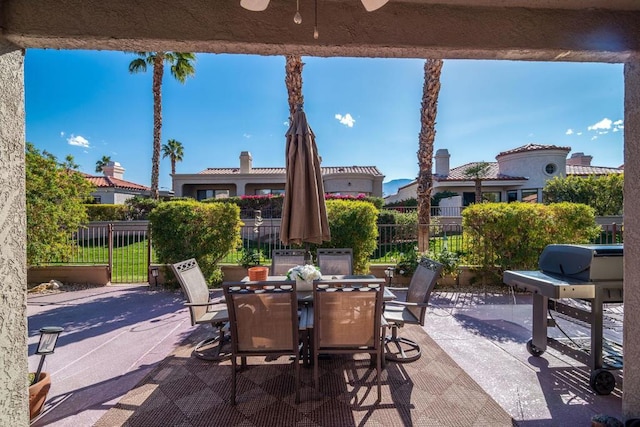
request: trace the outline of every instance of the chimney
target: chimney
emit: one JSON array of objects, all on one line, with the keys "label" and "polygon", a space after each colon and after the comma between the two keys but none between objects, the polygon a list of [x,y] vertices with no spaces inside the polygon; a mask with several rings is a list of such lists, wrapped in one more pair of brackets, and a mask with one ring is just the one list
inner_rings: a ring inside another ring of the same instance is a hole
[{"label": "chimney", "polygon": [[247,151],[242,151],[240,157],[240,172],[243,173],[250,173],[252,169],[252,158],[251,153]]},{"label": "chimney", "polygon": [[568,165],[577,166],[591,166],[592,156],[586,155],[582,152],[577,152],[572,154],[570,158],[566,160],[566,164]]},{"label": "chimney", "polygon": [[450,172],[450,155],[447,149],[440,149],[436,151],[435,159],[436,161],[435,174],[441,176],[448,176]]},{"label": "chimney", "polygon": [[125,170],[118,162],[109,161],[102,169],[104,176],[106,176],[122,180]]}]

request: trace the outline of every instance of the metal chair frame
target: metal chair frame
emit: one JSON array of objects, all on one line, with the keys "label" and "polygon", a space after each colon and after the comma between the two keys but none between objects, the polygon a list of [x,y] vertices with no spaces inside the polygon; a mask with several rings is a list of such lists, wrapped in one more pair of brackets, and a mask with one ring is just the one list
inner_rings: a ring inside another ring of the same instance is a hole
[{"label": "metal chair frame", "polygon": [[[317,263],[323,275],[353,275],[353,252],[351,248],[317,248]],[[343,269],[344,264],[348,266],[348,269]]]},{"label": "metal chair frame", "polygon": [[[391,336],[385,337],[385,358],[390,361],[404,363],[414,361],[421,357],[421,350],[418,344],[414,341],[398,335],[398,329],[407,324],[417,324],[424,326],[427,307],[431,293],[441,273],[444,265],[424,257],[418,264],[408,288],[387,288],[393,291],[406,291],[407,295],[405,301],[393,300],[385,303],[384,317],[391,327]],[[391,343],[396,347],[397,352],[390,351]]]},{"label": "metal chair frame", "polygon": [[272,264],[270,274],[274,276],[284,276],[290,268],[305,264],[305,255],[306,251],[302,249],[274,249],[271,254],[272,258]]},{"label": "metal chair frame", "polygon": [[[227,308],[222,297],[217,299],[211,299],[206,281],[195,258],[170,265],[187,299],[185,305],[189,308],[192,326],[203,324],[209,324],[217,330],[217,335],[203,340],[194,347],[193,354],[200,359],[215,361],[228,357],[230,353],[223,351],[223,345],[229,341],[227,333],[229,320]],[[206,354],[201,348],[213,345],[218,343],[212,355]]]}]

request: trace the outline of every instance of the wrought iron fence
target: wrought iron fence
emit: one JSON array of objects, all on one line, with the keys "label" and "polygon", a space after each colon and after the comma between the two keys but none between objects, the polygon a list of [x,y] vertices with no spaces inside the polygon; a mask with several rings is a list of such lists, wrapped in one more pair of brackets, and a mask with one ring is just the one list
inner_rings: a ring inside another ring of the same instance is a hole
[{"label": "wrought iron fence", "polygon": [[[71,258],[57,263],[72,264],[109,264],[111,273],[111,282],[116,283],[147,282],[150,263],[156,262],[150,239],[148,221],[122,221],[120,222],[95,222],[72,233],[73,249]],[[240,263],[244,256],[259,250],[262,262],[269,263],[273,249],[285,249],[290,248],[280,242],[280,224],[263,224],[259,225],[255,223],[241,227],[241,246],[230,252],[221,262],[235,264]],[[370,257],[371,263],[395,263],[402,255],[417,248],[417,225],[380,224],[378,228],[378,245]],[[445,250],[457,253],[467,253],[467,245],[461,224],[432,224],[429,229],[430,241],[430,250],[436,255]],[[602,231],[593,243],[602,244],[623,243],[623,226],[615,223],[602,225]]]}]

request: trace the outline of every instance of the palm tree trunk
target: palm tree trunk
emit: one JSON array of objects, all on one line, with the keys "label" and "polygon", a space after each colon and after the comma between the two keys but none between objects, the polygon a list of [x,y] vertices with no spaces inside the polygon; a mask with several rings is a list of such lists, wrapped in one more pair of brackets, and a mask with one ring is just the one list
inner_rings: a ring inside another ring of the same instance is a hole
[{"label": "palm tree trunk", "polygon": [[157,52],[154,60],[153,71],[153,82],[152,86],[154,103],[154,118],[153,141],[152,167],[151,182],[151,197],[156,200],[159,199],[159,169],[161,145],[162,111],[162,96],[161,89],[163,76],[164,62],[164,52]]},{"label": "palm tree trunk", "polygon": [[172,175],[175,175],[176,167],[176,160],[175,156],[171,156],[171,171]]},{"label": "palm tree trunk", "polygon": [[302,93],[302,69],[304,64],[301,60],[301,56],[297,55],[287,55],[286,60],[285,69],[286,73],[285,78],[285,83],[287,88],[290,117],[291,118],[296,110],[297,106],[304,103],[304,99]]},{"label": "palm tree trunk", "polygon": [[421,108],[421,130],[419,136],[419,148],[418,153],[419,173],[417,181],[418,219],[418,250],[423,253],[429,250],[429,231],[431,203],[430,198],[433,185],[432,180],[433,147],[436,133],[435,128],[437,109],[437,104],[440,87],[440,77],[443,61],[438,59],[426,59],[424,66],[424,77],[423,94]]}]

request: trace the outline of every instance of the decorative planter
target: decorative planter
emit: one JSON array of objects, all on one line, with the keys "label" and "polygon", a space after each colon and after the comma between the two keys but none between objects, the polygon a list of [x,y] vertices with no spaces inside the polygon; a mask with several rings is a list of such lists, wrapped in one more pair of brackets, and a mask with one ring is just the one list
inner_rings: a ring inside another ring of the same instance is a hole
[{"label": "decorative planter", "polygon": [[41,371],[39,379],[35,384],[29,386],[29,403],[30,421],[40,414],[46,400],[51,384],[51,378],[49,374]]},{"label": "decorative planter", "polygon": [[248,272],[249,280],[252,281],[265,281],[267,280],[269,268],[265,266],[255,266],[257,267],[252,267],[248,268]]}]

